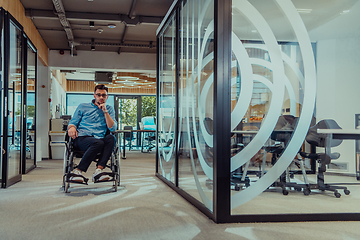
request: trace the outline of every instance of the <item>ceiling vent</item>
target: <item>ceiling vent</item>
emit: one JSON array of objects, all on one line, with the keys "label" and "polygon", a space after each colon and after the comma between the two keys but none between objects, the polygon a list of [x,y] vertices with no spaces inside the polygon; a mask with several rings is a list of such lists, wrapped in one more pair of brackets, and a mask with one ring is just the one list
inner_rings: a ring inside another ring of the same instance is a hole
[{"label": "ceiling vent", "polygon": [[96,73],[95,71],[95,82],[99,84],[108,84],[112,83],[113,75],[113,73],[111,72],[101,72],[97,71]]}]

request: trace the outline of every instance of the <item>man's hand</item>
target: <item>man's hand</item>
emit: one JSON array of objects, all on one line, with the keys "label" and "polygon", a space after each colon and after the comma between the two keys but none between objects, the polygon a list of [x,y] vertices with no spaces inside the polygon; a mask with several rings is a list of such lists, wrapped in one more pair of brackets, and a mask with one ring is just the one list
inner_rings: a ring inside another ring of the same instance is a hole
[{"label": "man's hand", "polygon": [[95,102],[95,104],[99,109],[103,110],[104,113],[107,112],[106,105],[105,103],[99,103]]},{"label": "man's hand", "polygon": [[106,106],[105,103],[102,103],[97,106],[102,110],[104,111],[102,112],[107,112]]},{"label": "man's hand", "polygon": [[68,128],[68,133],[69,137],[71,137],[72,139],[76,139],[74,138],[78,137],[76,127],[74,126],[70,126],[69,130]]}]

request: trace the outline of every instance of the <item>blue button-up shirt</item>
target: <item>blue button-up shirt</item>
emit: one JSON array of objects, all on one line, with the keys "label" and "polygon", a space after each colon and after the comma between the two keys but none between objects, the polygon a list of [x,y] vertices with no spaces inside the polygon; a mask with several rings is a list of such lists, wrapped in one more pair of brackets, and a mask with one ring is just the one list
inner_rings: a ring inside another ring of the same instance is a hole
[{"label": "blue button-up shirt", "polygon": [[99,108],[91,102],[92,103],[83,103],[78,106],[72,118],[69,123],[69,125],[74,125],[78,132],[78,136],[92,136],[98,139],[104,138],[107,130],[108,129],[112,132],[117,129],[117,123],[115,119],[115,114],[114,109],[110,106],[106,104],[106,108],[111,117],[114,121],[113,127],[108,128],[106,122],[104,112]]}]

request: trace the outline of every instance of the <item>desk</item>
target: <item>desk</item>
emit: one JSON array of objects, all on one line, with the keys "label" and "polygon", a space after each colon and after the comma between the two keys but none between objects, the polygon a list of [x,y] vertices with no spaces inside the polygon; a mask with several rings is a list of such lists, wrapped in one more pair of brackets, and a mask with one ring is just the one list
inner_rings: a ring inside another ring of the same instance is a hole
[{"label": "desk", "polygon": [[257,134],[258,132],[258,130],[233,130],[235,131],[231,131],[231,133],[240,134]]},{"label": "desk", "polygon": [[[116,134],[125,133],[135,133],[133,132],[137,133],[140,132],[138,133],[144,134],[146,132],[151,133],[155,133],[155,130],[116,130],[115,132]],[[125,148],[125,134],[123,134],[123,148],[122,159],[126,159]],[[119,136],[119,140],[121,139]]]},{"label": "desk", "polygon": [[356,140],[360,140],[360,129],[317,129],[317,133],[324,134],[332,134],[332,138],[335,139],[347,139]]},{"label": "desk", "polygon": [[[317,133],[324,134],[331,134],[331,136],[333,139],[352,140],[360,140],[360,129],[317,129]],[[356,167],[355,172],[356,170],[356,176],[357,180],[360,180],[360,160],[356,155]]]}]

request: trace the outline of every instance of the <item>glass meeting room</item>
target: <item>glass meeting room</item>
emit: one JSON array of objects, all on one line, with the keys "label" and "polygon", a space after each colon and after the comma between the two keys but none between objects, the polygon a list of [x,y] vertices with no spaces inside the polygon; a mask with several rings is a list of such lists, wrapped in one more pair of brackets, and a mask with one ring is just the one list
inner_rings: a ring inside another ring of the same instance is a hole
[{"label": "glass meeting room", "polygon": [[[358,67],[360,63],[360,0],[335,1],[309,0],[238,0],[226,1],[204,0],[178,1],[158,30],[159,59],[158,70],[159,126],[169,126],[158,129],[158,136],[172,136],[171,148],[159,141],[157,151],[157,176],[216,222],[355,220],[359,217],[360,179],[360,107]],[[161,104],[162,99],[172,99],[172,109]],[[162,120],[173,118],[173,124],[162,124]]]}]

